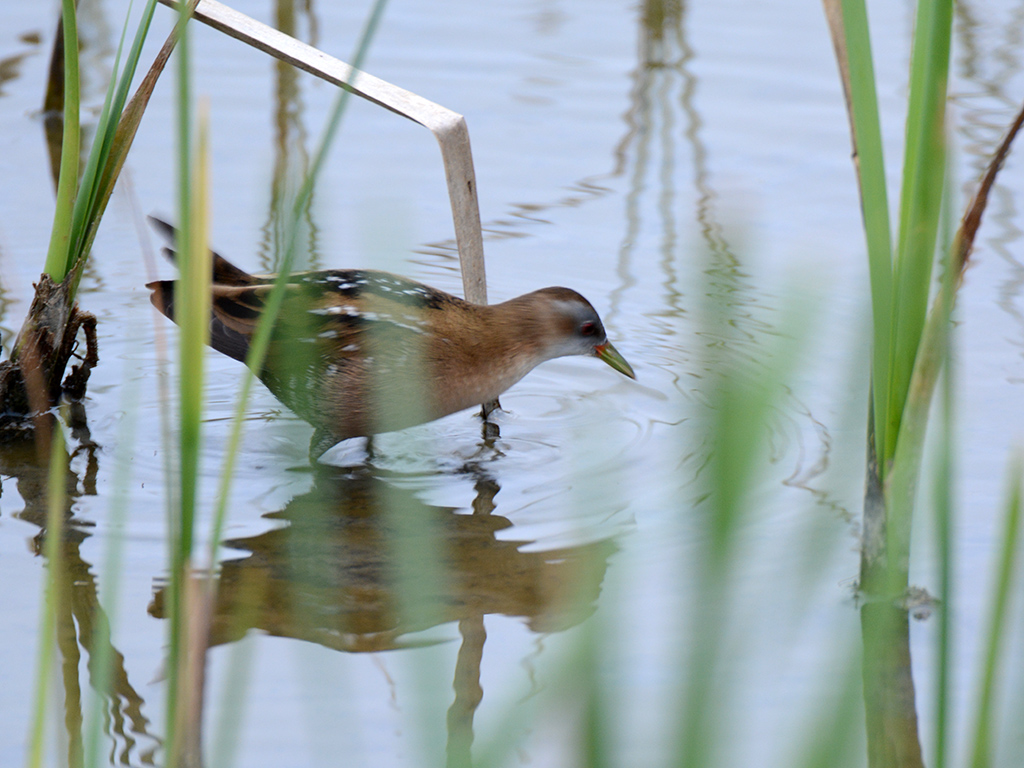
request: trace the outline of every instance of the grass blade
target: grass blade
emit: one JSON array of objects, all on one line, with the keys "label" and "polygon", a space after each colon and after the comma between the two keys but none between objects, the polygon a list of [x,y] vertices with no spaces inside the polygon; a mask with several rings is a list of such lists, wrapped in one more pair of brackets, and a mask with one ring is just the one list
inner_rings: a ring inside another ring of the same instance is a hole
[{"label": "grass blade", "polygon": [[851,125],[855,161],[867,247],[872,302],[873,332],[872,370],[873,428],[877,447],[885,444],[888,406],[885,388],[890,376],[891,354],[890,321],[894,299],[892,241],[883,149],[867,13],[864,0],[824,0],[840,65]]},{"label": "grass blade", "polygon": [[885,464],[894,457],[915,362],[925,325],[945,179],[945,114],[952,22],[952,0],[923,0],[919,3],[914,37],[901,199],[899,239],[895,263],[895,297],[891,322],[891,378],[889,382],[884,443],[880,447],[880,458],[884,473]]},{"label": "grass blade", "polygon": [[1011,485],[1006,506],[1003,533],[1001,537],[1003,545],[993,587],[994,598],[989,617],[982,673],[976,712],[971,764],[972,768],[985,768],[992,765],[993,708],[1001,653],[1007,639],[1008,612],[1011,586],[1017,569],[1022,498],[1022,460],[1019,454],[1011,461],[1010,476]]},{"label": "grass blade", "polygon": [[115,57],[114,72],[106,94],[104,107],[100,115],[95,138],[87,163],[80,190],[75,204],[72,247],[68,254],[67,271],[74,269],[78,261],[87,255],[118,174],[107,172],[113,164],[119,172],[122,165],[112,153],[131,84],[135,74],[144,44],[158,0],[148,0],[121,73],[117,75],[128,28],[130,9],[127,15]]},{"label": "grass blade", "polygon": [[75,0],[62,0],[62,18],[64,46],[64,117],[60,168],[53,228],[44,270],[58,284],[66,275],[67,256],[71,241],[71,229],[75,196],[78,183],[80,136],[80,95],[78,41]]},{"label": "grass blade", "polygon": [[[87,226],[82,236],[80,250],[83,254],[89,252],[101,219],[132,144],[152,92],[179,38],[185,22],[192,14],[199,0],[190,0],[142,81],[132,99],[123,109],[117,108],[120,116],[116,129],[112,131],[107,158],[101,166],[103,170],[97,186],[92,213],[87,221]],[[125,75],[119,84],[126,89],[130,85],[132,78]],[[80,260],[75,264],[80,273],[76,276],[75,289],[84,262]],[[137,34],[136,43],[141,50],[141,39]],[[144,21],[148,28],[149,20],[148,15]],[[133,73],[136,64],[131,64]],[[136,56],[134,46],[132,56]]]},{"label": "grass blade", "polygon": [[115,54],[113,69],[113,75],[109,81],[96,129],[96,134],[82,176],[81,185],[75,200],[71,231],[72,236],[66,256],[65,273],[73,268],[75,262],[80,256],[81,239],[86,227],[87,216],[95,197],[100,165],[105,156],[109,140],[107,135],[109,126],[116,123],[111,114],[117,82],[117,77],[128,29],[129,18],[127,14]]},{"label": "grass blade", "polygon": [[185,593],[193,544],[194,520],[197,491],[204,347],[204,338],[209,318],[208,293],[197,295],[203,275],[210,281],[209,268],[200,271],[196,261],[204,257],[194,249],[198,238],[192,224],[193,205],[192,200],[191,101],[188,27],[184,23],[186,10],[183,6],[179,13],[180,33],[177,44],[178,61],[176,98],[177,180],[179,225],[181,233],[179,248],[179,278],[175,289],[179,312],[179,445],[178,508],[171,509],[168,523],[170,552],[169,606],[166,721],[167,764],[176,767],[182,756],[178,718],[185,680],[183,673],[186,633]]},{"label": "grass blade", "polygon": [[64,598],[62,587],[65,582],[60,573],[63,566],[62,557],[62,545],[64,536],[65,484],[67,465],[67,455],[64,448],[63,434],[55,419],[50,431],[51,450],[47,489],[47,519],[45,533],[44,552],[48,569],[45,580],[45,598],[43,602],[39,639],[31,734],[27,762],[28,768],[40,768],[43,764],[45,741],[44,735],[48,693],[53,672],[59,604]]}]

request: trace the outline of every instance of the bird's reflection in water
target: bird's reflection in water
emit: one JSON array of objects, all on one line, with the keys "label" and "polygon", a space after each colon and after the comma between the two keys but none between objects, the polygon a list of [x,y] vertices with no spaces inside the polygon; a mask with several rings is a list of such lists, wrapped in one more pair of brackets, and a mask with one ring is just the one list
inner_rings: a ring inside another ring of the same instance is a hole
[{"label": "bird's reflection in water", "polygon": [[[274,636],[300,639],[345,652],[383,651],[417,645],[414,633],[456,621],[463,641],[457,658],[454,683],[456,696],[448,714],[449,761],[468,764],[473,718],[482,696],[479,679],[485,639],[484,617],[489,614],[523,617],[534,632],[561,631],[582,621],[593,612],[614,543],[607,540],[543,551],[522,551],[527,541],[498,537],[513,525],[508,518],[492,513],[499,484],[472,465],[465,470],[474,478],[475,496],[467,511],[426,504],[398,478],[365,464],[354,468],[320,468],[313,490],[295,498],[282,510],[267,516],[286,524],[255,536],[225,542],[226,546],[249,554],[223,561],[208,643],[212,646],[239,640],[253,628]],[[149,612],[163,617],[165,593],[157,591]]]}]

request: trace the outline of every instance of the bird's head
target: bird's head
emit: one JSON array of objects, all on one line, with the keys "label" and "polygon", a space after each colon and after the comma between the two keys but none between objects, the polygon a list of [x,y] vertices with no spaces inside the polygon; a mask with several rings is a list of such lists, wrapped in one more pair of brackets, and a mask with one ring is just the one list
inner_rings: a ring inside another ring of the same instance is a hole
[{"label": "bird's head", "polygon": [[548,359],[572,355],[596,356],[616,370],[631,378],[636,379],[634,371],[628,363],[609,341],[601,319],[589,301],[571,289],[551,286],[528,295],[531,305],[531,321],[539,326],[545,349],[545,355]]}]

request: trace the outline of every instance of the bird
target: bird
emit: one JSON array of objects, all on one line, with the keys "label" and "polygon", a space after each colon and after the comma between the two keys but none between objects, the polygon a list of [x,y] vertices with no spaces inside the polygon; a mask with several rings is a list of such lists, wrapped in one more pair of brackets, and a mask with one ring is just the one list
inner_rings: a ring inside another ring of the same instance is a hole
[{"label": "bird", "polygon": [[[549,286],[497,304],[478,305],[424,284],[388,272],[360,269],[296,272],[288,276],[285,294],[258,377],[284,405],[315,428],[309,449],[312,461],[343,440],[399,430],[494,400],[541,363],[560,356],[595,356],[626,377],[637,378],[631,366],[610,342],[596,309],[574,289]],[[212,289],[209,345],[215,350],[244,363],[277,275],[251,275],[212,251]],[[165,316],[175,321],[175,280],[148,282],[152,304]],[[163,253],[174,261],[175,227],[151,215],[150,223],[170,241]]]}]

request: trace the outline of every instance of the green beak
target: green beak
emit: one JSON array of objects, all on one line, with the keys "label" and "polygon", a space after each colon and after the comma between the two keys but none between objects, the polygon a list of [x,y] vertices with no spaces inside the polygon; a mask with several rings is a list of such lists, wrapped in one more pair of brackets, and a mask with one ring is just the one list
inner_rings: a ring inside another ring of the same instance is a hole
[{"label": "green beak", "polygon": [[606,343],[595,346],[595,355],[614,369],[627,376],[635,380],[636,376],[630,365],[611,343],[606,341]]}]

